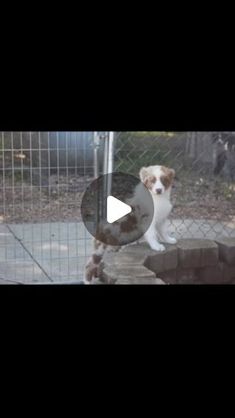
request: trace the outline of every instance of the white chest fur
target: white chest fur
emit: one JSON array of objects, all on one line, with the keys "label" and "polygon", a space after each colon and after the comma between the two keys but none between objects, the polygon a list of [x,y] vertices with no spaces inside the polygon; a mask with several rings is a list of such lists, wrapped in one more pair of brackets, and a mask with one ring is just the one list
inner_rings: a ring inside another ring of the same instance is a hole
[{"label": "white chest fur", "polygon": [[155,196],[153,197],[154,205],[154,223],[161,223],[165,221],[168,217],[172,209],[172,205],[168,197],[166,196]]}]

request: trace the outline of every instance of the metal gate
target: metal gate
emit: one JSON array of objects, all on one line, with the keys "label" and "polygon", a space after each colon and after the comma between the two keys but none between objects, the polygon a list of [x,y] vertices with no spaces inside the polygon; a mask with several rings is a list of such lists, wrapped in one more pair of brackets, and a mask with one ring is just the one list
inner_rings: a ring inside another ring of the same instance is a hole
[{"label": "metal gate", "polygon": [[96,156],[97,136],[92,132],[0,132],[0,283],[31,283],[74,282],[83,280],[84,267],[92,249],[92,241],[82,222],[80,210],[81,200],[86,187],[94,178],[97,173],[102,173],[105,162],[104,155],[106,147],[105,143],[106,139],[100,140],[99,149],[99,155]]}]

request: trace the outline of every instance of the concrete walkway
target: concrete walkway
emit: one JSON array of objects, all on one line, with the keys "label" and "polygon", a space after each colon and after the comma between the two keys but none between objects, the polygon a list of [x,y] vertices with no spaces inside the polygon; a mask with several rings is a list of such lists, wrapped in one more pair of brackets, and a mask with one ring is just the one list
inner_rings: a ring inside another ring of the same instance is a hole
[{"label": "concrete walkway", "polygon": [[82,223],[56,223],[30,224],[0,224],[0,283],[8,282],[29,283],[78,283],[82,281],[84,277],[84,268],[87,259],[91,253],[92,249],[92,238],[85,228]]},{"label": "concrete walkway", "polygon": [[[92,251],[92,238],[81,222],[75,223],[57,223],[27,224],[0,224],[0,284],[20,283],[24,284],[31,283],[37,284],[42,283],[48,284],[55,283],[80,283],[84,277],[84,269],[86,262]],[[206,238],[215,239],[222,236],[228,236],[235,237],[235,225],[230,225],[230,227],[214,221],[192,220],[174,220],[171,224],[170,229],[177,238]]]}]

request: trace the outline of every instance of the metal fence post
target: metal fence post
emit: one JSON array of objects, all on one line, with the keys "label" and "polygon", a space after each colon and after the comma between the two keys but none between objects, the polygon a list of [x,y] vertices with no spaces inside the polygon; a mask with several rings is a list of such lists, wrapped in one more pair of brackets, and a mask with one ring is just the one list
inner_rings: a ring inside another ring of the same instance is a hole
[{"label": "metal fence post", "polygon": [[107,190],[108,196],[111,195],[112,191],[112,175],[113,169],[114,151],[114,132],[109,132],[108,139],[108,160],[107,173],[111,175],[108,176],[108,181]]},{"label": "metal fence post", "polygon": [[[101,173],[104,175],[110,174],[104,178],[102,194],[102,199],[100,199],[101,196],[99,195],[100,191],[97,191],[97,223],[100,218],[106,218],[107,213],[107,197],[111,194],[112,186],[112,178],[111,174],[113,169],[113,164],[114,142],[114,132],[94,132],[94,177],[97,179]],[[102,147],[104,153],[103,158],[103,166],[100,171],[99,167],[100,157],[99,153],[101,146],[101,140],[105,141]]]},{"label": "metal fence post", "polygon": [[100,142],[100,138],[98,134],[98,132],[94,132],[94,178],[97,178],[99,175],[99,152]]}]

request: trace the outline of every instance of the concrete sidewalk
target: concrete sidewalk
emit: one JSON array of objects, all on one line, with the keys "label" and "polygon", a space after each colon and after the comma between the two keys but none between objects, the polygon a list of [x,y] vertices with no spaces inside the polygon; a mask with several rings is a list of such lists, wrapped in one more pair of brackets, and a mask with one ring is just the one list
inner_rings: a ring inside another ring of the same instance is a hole
[{"label": "concrete sidewalk", "polygon": [[[41,283],[49,284],[54,283],[78,283],[82,281],[84,277],[84,269],[86,262],[92,251],[92,237],[81,222],[75,223],[56,223],[28,224],[0,224],[0,284],[20,283],[25,284],[30,283],[34,284]],[[174,220],[171,224],[170,229],[177,238],[205,238],[214,239],[223,236],[235,237],[235,225],[227,226],[221,223],[215,224],[215,221],[191,220]]]},{"label": "concrete sidewalk", "polygon": [[84,269],[87,259],[90,255],[92,250],[92,237],[87,231],[82,223],[56,223],[28,224],[16,224],[0,225],[0,283],[6,282],[31,283],[78,283],[82,281],[84,277]]}]

